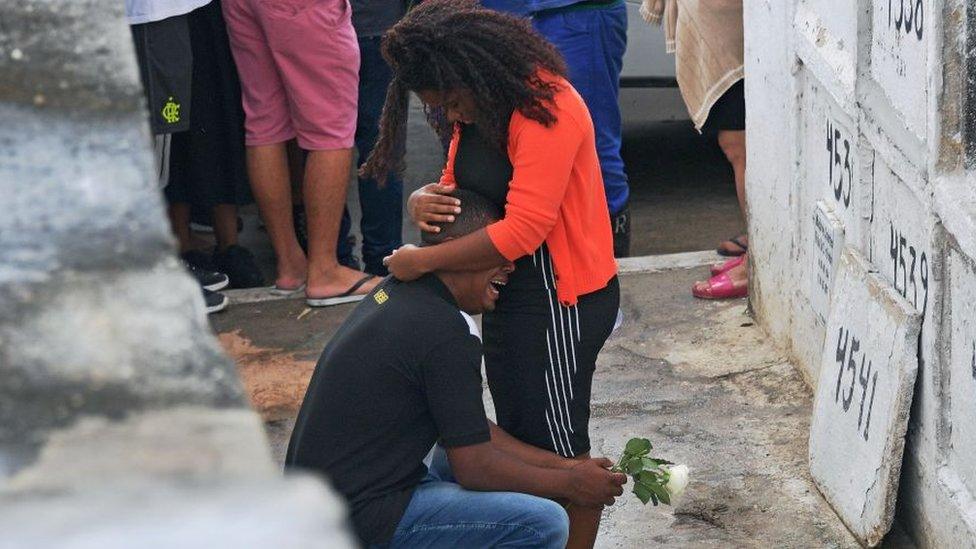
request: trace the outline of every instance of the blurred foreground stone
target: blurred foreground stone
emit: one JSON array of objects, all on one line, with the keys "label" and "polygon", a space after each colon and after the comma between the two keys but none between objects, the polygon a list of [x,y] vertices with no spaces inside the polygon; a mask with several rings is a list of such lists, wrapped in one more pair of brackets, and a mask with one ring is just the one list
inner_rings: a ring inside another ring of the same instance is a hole
[{"label": "blurred foreground stone", "polygon": [[0,461],[0,547],[161,547],[354,546],[344,524],[346,510],[332,492],[315,479],[283,479],[272,461],[260,421],[248,405],[232,362],[220,350],[207,324],[199,286],[179,267],[155,181],[146,114],[129,30],[119,0],[32,0],[0,4],[0,231]]}]

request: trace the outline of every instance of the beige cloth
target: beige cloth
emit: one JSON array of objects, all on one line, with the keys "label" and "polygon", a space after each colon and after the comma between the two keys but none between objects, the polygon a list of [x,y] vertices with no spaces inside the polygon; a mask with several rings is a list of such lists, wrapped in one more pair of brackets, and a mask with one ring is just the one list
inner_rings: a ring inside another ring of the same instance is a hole
[{"label": "beige cloth", "polygon": [[744,77],[743,62],[743,22],[742,0],[643,0],[639,11],[646,22],[664,25],[667,51],[676,54],[676,78],[691,119],[699,131],[707,119],[712,106],[731,86]]}]

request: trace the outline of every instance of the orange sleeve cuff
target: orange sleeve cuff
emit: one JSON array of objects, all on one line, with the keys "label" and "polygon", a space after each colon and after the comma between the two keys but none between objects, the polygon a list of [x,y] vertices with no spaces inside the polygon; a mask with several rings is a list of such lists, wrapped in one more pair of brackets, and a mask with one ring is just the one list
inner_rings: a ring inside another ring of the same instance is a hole
[{"label": "orange sleeve cuff", "polygon": [[517,240],[512,235],[504,220],[501,220],[490,225],[486,228],[489,238],[494,246],[503,257],[510,261],[514,261],[526,254],[518,244]]}]

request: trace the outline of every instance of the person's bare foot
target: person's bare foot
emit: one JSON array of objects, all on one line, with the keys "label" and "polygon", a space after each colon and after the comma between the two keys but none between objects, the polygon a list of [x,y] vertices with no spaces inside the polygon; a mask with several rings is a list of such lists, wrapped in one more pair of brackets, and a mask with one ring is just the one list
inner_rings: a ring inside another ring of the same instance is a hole
[{"label": "person's bare foot", "polygon": [[[366,276],[371,276],[366,273],[336,264],[326,269],[314,272],[310,270],[308,276],[306,295],[313,299],[340,295],[347,291]],[[383,279],[375,277],[360,286],[353,295],[366,295]]]},{"label": "person's bare foot", "polygon": [[277,276],[275,280],[275,287],[282,290],[299,289],[302,285],[306,283],[307,267],[306,259],[299,248],[298,253],[286,258],[279,257],[277,261]]},{"label": "person's bare foot", "polygon": [[692,289],[692,294],[696,297],[707,299],[717,299],[737,297],[744,297],[748,292],[748,259],[746,258],[743,263],[713,277],[706,281],[700,281],[695,283]]},{"label": "person's bare foot", "polygon": [[727,256],[738,256],[746,253],[748,249],[748,234],[742,234],[725,241],[720,244],[717,251],[720,255]]}]

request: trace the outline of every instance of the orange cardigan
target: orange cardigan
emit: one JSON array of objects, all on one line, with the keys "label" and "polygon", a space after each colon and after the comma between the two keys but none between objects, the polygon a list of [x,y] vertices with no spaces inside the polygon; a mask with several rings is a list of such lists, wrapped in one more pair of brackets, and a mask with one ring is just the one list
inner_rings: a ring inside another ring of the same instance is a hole
[{"label": "orange cardigan", "polygon": [[[553,258],[557,297],[564,306],[575,305],[579,296],[602,289],[617,272],[611,228],[591,117],[580,95],[565,79],[553,76],[549,79],[562,85],[550,107],[557,120],[550,128],[515,111],[510,120],[507,150],[513,169],[503,219],[487,227],[489,238],[503,256],[512,261],[534,252],[545,241]],[[445,185],[456,185],[453,169],[461,128],[456,125],[449,148],[447,162],[439,182]]]}]

